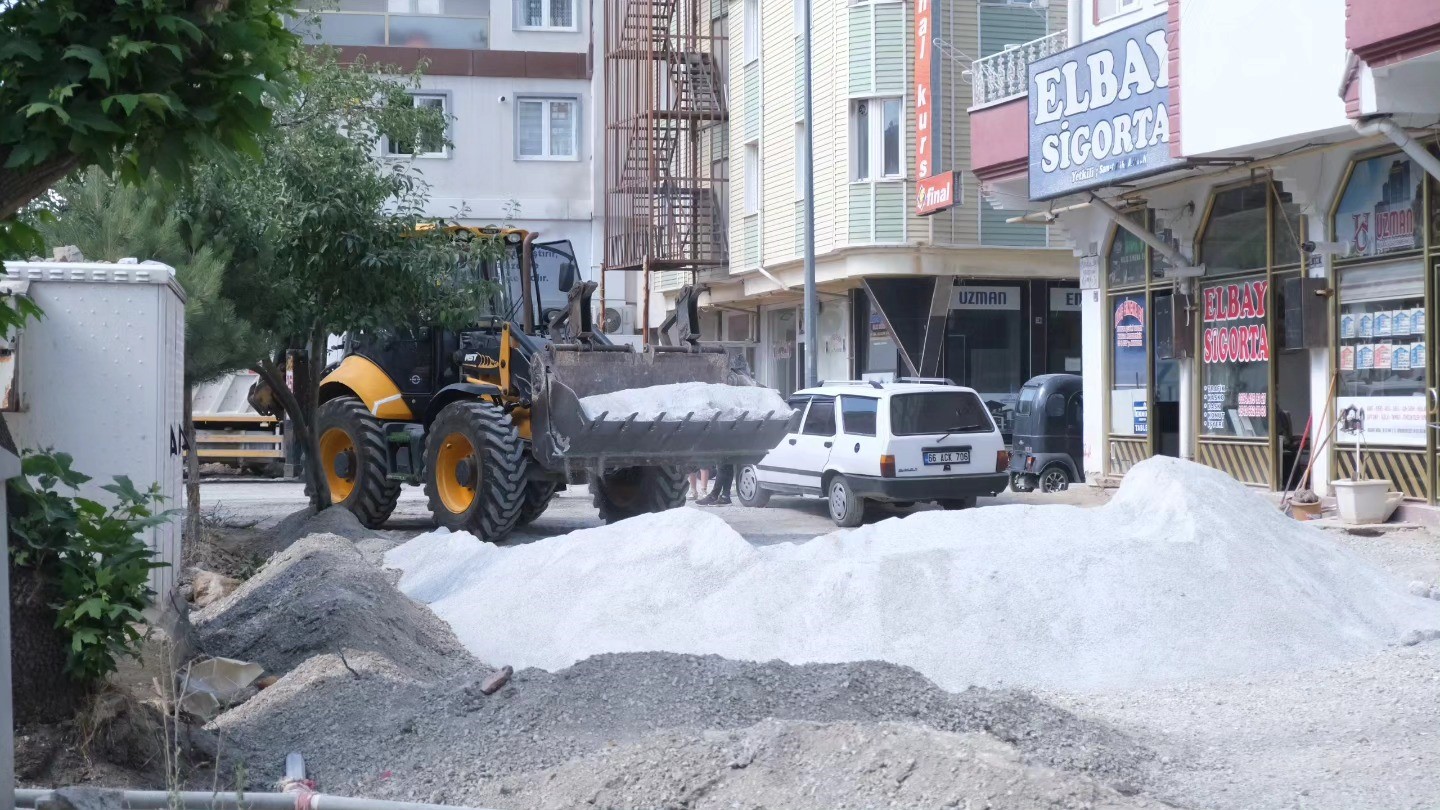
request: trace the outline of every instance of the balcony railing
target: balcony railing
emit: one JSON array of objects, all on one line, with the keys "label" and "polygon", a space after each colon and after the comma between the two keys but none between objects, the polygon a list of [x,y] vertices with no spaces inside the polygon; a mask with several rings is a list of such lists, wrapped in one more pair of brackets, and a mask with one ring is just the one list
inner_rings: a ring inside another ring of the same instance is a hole
[{"label": "balcony railing", "polygon": [[484,50],[489,48],[490,0],[398,0],[388,3],[382,0],[311,0],[300,0],[298,16],[289,19],[289,27],[300,32],[307,43],[343,46],[384,46]]},{"label": "balcony railing", "polygon": [[973,106],[983,106],[1025,95],[1027,91],[1029,63],[1069,48],[1068,31],[1062,30],[1040,38],[973,61],[971,71],[971,81],[973,89]]}]

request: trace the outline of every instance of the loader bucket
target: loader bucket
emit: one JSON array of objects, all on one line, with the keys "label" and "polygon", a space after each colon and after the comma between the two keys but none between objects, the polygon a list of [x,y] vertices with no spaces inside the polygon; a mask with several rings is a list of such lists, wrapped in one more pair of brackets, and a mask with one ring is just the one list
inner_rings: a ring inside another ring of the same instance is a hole
[{"label": "loader bucket", "polygon": [[590,468],[746,463],[757,461],[785,437],[800,416],[785,408],[782,412],[746,413],[737,419],[694,419],[684,413],[664,414],[659,419],[641,420],[634,414],[586,414],[579,400],[583,397],[629,389],[684,382],[727,384],[730,363],[724,351],[675,352],[657,351],[636,352],[626,347],[606,347],[602,350],[546,350],[544,360],[532,368],[532,431],[534,451],[545,467]]}]

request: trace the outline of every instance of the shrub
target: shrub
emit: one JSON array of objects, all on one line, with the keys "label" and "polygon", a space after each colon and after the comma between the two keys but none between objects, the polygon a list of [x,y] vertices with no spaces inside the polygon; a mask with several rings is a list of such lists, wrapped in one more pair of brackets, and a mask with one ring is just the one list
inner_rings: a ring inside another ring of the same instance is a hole
[{"label": "shrub", "polygon": [[124,475],[101,488],[113,495],[116,503],[111,507],[79,495],[79,488],[92,479],[72,468],[73,457],[60,451],[27,452],[22,460],[22,475],[10,481],[10,545],[12,566],[31,569],[41,581],[54,585],[57,629],[64,635],[67,646],[66,672],[75,680],[92,684],[117,669],[117,655],[138,655],[139,633],[134,626],[154,595],[148,585],[149,571],[164,564],[154,561],[141,533],[172,518],[175,513],[156,511],[162,500],[157,484],[142,492]]}]

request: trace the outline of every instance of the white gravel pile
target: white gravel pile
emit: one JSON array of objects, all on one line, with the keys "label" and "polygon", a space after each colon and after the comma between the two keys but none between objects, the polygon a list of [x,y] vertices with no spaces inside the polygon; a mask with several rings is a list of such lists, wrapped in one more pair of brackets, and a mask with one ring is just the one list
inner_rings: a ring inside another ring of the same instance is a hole
[{"label": "white gravel pile", "polygon": [[723,420],[736,420],[748,411],[749,418],[760,418],[773,411],[777,417],[790,415],[791,409],[774,389],[755,386],[738,386],[692,382],[687,382],[624,390],[585,397],[580,400],[586,415],[593,419],[604,414],[607,421],[620,421],[630,418],[633,413],[638,420],[654,420],[663,417],[665,421],[681,421],[689,414],[692,421],[706,421],[718,417]]},{"label": "white gravel pile", "polygon": [[1280,515],[1267,500],[1222,473],[1184,461],[1158,457],[1133,467],[1117,495],[1104,507],[1010,505],[955,512],[924,512],[792,545],[753,548],[716,516],[684,508],[511,548],[495,547],[463,533],[423,535],[387,554],[386,563],[401,570],[400,590],[432,608],[479,659],[555,670],[596,653],[657,650],[798,663],[879,659],[913,667],[947,689],[1004,685],[1073,690],[1102,690],[1324,665],[1380,650],[1416,631],[1440,627],[1440,604],[1407,593],[1405,585],[1340,547],[1320,531]]}]

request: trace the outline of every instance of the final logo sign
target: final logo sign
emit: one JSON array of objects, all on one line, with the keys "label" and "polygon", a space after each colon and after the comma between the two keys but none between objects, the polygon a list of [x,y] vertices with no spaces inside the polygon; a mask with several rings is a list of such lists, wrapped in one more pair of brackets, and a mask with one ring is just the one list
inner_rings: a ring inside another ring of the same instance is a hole
[{"label": "final logo sign", "polygon": [[1029,179],[1031,200],[1045,200],[1162,171],[1183,162],[1170,156],[1170,100],[1169,47],[1166,15],[1160,15],[1033,63],[1029,67]]}]

